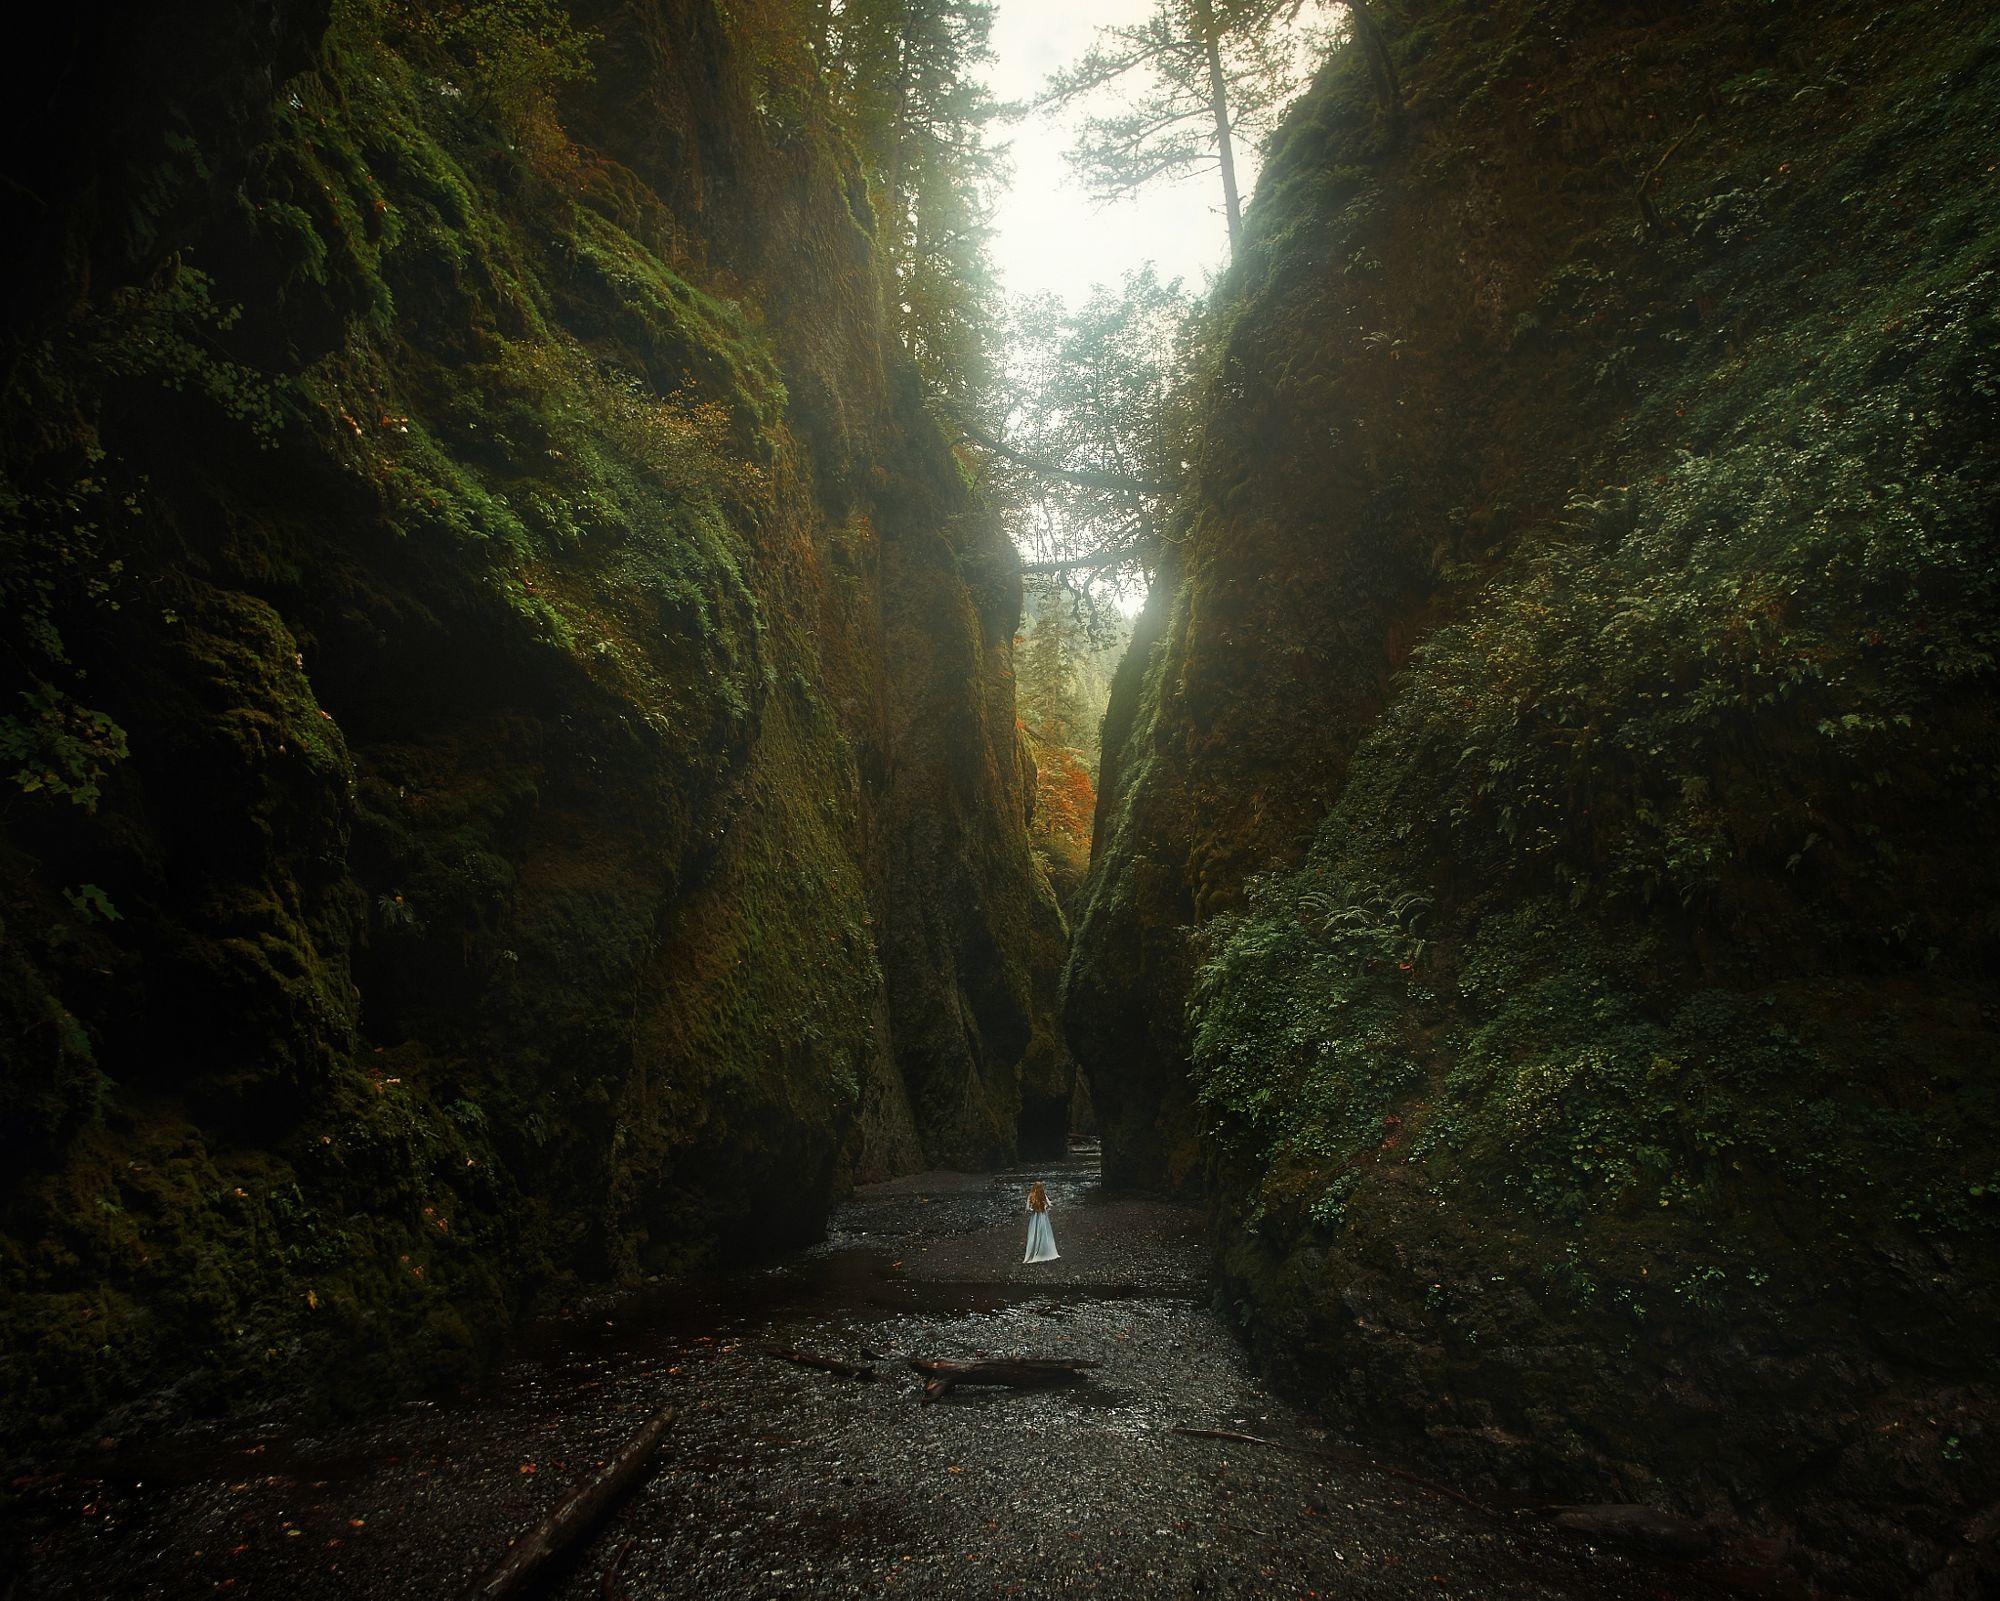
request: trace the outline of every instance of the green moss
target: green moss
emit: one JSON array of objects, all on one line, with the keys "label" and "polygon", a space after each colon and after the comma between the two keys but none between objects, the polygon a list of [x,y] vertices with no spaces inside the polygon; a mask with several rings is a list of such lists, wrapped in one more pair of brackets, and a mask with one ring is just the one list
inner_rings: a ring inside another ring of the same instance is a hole
[{"label": "green moss", "polygon": [[766,435],[782,414],[787,395],[771,356],[747,325],[740,307],[711,297],[684,280],[616,225],[592,211],[578,211],[571,243],[576,266],[616,309],[616,328],[644,357],[648,377],[659,391],[672,393],[693,382],[725,395],[751,437]]},{"label": "green moss", "polygon": [[[1357,53],[1335,59],[1275,145],[1229,282],[1187,539],[1146,625],[1161,641],[1114,697],[1097,865],[1068,980],[1072,1034],[1092,1073],[1112,1160],[1163,1178],[1200,1126],[1227,1288],[1264,1353],[1310,1391],[1466,1472],[1709,1507],[1723,1496],[1893,1589],[1879,1555],[1830,1530],[1875,1485],[1907,1482],[1895,1434],[1979,1375],[2000,1286],[1992,1186],[1997,1056],[1982,999],[2000,886],[1983,840],[1996,777],[1995,310],[1992,110],[2000,33],[1969,8],[1844,9],[1812,22],[1745,5],[1639,19],[1584,6],[1439,3],[1393,17],[1411,103],[1402,136],[1381,124]],[[1995,1471],[1986,1458],[1960,1483],[1927,1486],[1929,1563]],[[1193,1117],[1174,1119],[1173,1063],[1192,1064]],[[1840,1460],[1789,1478],[1771,1464]]]},{"label": "green moss", "polygon": [[[207,1349],[215,1359],[184,1378],[176,1408],[224,1408],[233,1387],[277,1388],[332,1364],[331,1398],[356,1405],[408,1386],[414,1373],[434,1382],[466,1372],[534,1277],[531,1261],[497,1270],[520,1242],[493,1224],[496,1162],[492,1150],[430,1104],[415,1076],[375,1070],[343,1074],[323,1115],[301,1128],[285,1154],[216,1151],[191,1124],[170,1118],[140,1121],[121,1114],[73,1147],[66,1169],[31,1189],[49,1232],[13,1241],[6,1269],[25,1288],[9,1298],[0,1363],[20,1428],[58,1434],[96,1422],[149,1386],[163,1351]],[[470,1342],[467,1315],[490,1333]]]},{"label": "green moss", "polygon": [[[852,1127],[869,1059],[884,1047],[876,1034],[881,979],[847,811],[826,799],[853,791],[854,780],[824,726],[815,733],[779,701],[771,709],[748,781],[746,805],[727,825],[732,841],[724,870],[680,901],[649,957],[641,983],[646,1019],[633,1042],[642,1073],[617,1111],[626,1175],[616,1200],[630,1212],[629,1247],[650,1267],[685,1267],[709,1248],[713,1234],[756,1241],[761,1249],[815,1230],[832,1183],[835,1149],[818,1143],[824,1130],[844,1137]],[[655,1239],[641,1220],[669,1216],[706,1220],[691,1238],[663,1232]],[[745,1190],[758,1198],[749,1217],[730,1217]]]},{"label": "green moss", "polygon": [[[1068,1082],[1048,1021],[1056,929],[1022,837],[1006,647],[1017,597],[997,525],[978,518],[912,383],[888,415],[877,271],[842,188],[852,163],[823,127],[782,153],[731,147],[795,189],[810,248],[785,238],[756,283],[726,278],[706,214],[673,215],[647,178],[565,140],[544,83],[490,84],[478,49],[434,35],[423,8],[340,0],[312,68],[279,87],[248,146],[228,151],[232,193],[190,210],[183,252],[141,291],[77,290],[54,333],[11,368],[0,485],[9,603],[21,597],[58,720],[101,715],[99,750],[71,750],[76,806],[42,783],[6,821],[0,1043],[31,1042],[38,1071],[0,1076],[14,1181],[0,1190],[0,1376],[10,1441],[259,1402],[293,1386],[343,1408],[466,1378],[551,1286],[673,1268],[810,1236],[863,1145],[906,1166],[922,1158],[893,1064],[883,913],[909,882],[949,913],[949,942],[918,928],[892,955],[950,1052],[938,1061],[998,1107],[986,1150],[1010,1153],[1020,1080]],[[750,58],[641,84],[611,121],[685,88],[728,106]],[[890,580],[874,520],[893,504],[898,539],[928,552],[889,643]],[[45,526],[66,527],[65,561],[15,582]],[[619,23],[682,48],[677,14],[644,9]],[[924,832],[947,848],[919,862],[888,861],[891,841]]]},{"label": "green moss", "polygon": [[[1970,973],[1990,959],[1991,882],[1923,839],[1969,837],[1995,785],[1990,721],[1969,704],[1991,680],[2000,607],[1984,529],[2000,480],[1985,415],[2000,386],[1995,347],[1994,214],[1970,186],[1950,189],[1920,215],[1907,205],[1940,151],[1980,126],[1991,37],[1906,60],[1817,155],[1809,182],[1791,175],[1792,121],[1708,137],[1709,172],[1667,243],[1583,207],[1563,220],[1579,234],[1515,319],[1515,337],[1551,342],[1540,360],[1571,370],[1570,346],[1597,346],[1596,385],[1549,392],[1543,407],[1604,451],[1550,521],[1516,538],[1491,583],[1453,592],[1449,622],[1420,644],[1354,764],[1308,868],[1259,888],[1247,920],[1218,928],[1192,1013],[1204,1095],[1232,1132],[1351,1160],[1386,1106],[1429,1096],[1505,1102],[1540,1074],[1596,1085],[1606,1105],[1635,1094],[1632,1121],[1590,1137],[1611,1161],[1626,1162],[1642,1138],[1644,1070],[1669,1047],[1646,1030],[1590,1067],[1582,1034],[1546,1030],[1553,1056],[1529,1049],[1534,1015],[1570,1015],[1536,976],[1478,1026],[1398,972],[1441,960],[1491,960],[1497,904],[1557,904],[1577,932],[1661,918],[1660,961],[1678,961],[1692,935],[1711,975],[1750,986],[1822,962],[1885,972]],[[1283,305],[1291,257],[1364,245],[1383,214],[1350,207],[1342,162],[1391,160],[1351,55],[1332,65],[1275,150],[1239,283],[1244,324]],[[1421,101],[1460,75],[1496,87],[1532,77],[1546,130],[1588,113],[1589,80],[1550,67],[1545,21],[1523,10],[1467,35],[1425,16],[1401,42]],[[1560,408],[1626,382],[1620,349],[1647,363],[1643,395],[1603,432]],[[1714,1102],[1744,1110],[1776,1090],[1718,1060]],[[1450,1023],[1469,1053],[1443,1084],[1424,1077],[1432,1033]],[[1400,180],[1409,210],[1459,173],[1437,156]],[[1964,1188],[1983,1123],[1953,1129],[1945,1189]],[[1510,1028],[1525,1076],[1478,1079],[1474,1066]],[[1832,1189],[1862,1185],[1865,1141],[1829,1156]],[[1433,907],[1425,939],[1410,938],[1384,909],[1400,899]],[[1733,322],[1687,321],[1677,307],[1713,297],[1733,305]],[[1135,767],[1111,827],[1114,844],[1149,785]],[[1848,1078],[1800,1061],[1784,1093]],[[1756,49],[1756,25],[1729,20],[1716,44]],[[1844,241],[1802,276],[1801,240]],[[1913,1193],[1884,1200],[1889,1212],[1936,1211]],[[1856,186],[1878,197],[1856,232]],[[1350,936],[1359,925],[1380,937],[1358,957]]]}]

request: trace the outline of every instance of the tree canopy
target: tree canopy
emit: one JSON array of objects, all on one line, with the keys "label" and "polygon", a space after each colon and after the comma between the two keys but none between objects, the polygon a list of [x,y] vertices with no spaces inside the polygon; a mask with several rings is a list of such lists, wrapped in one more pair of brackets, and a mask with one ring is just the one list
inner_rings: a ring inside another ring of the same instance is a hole
[{"label": "tree canopy", "polygon": [[1016,532],[1026,571],[1082,598],[1088,610],[1102,611],[1104,601],[1144,583],[1157,556],[1169,503],[1181,478],[1191,425],[1191,380],[1199,349],[1200,310],[1178,281],[1163,281],[1149,264],[1114,289],[1100,287],[1077,309],[1046,295],[1017,304],[1010,327],[1003,437],[973,428],[967,434],[991,452],[993,481],[1018,512]]},{"label": "tree canopy", "polygon": [[[1007,157],[992,135],[1000,112],[981,76],[992,59],[992,0],[829,0],[819,14],[820,51],[835,112],[862,152],[885,259],[886,294],[928,390],[979,460],[988,490],[1011,515],[1027,575],[1063,593],[1100,634],[1116,610],[1108,603],[1143,587],[1156,563],[1184,463],[1202,322],[1193,295],[1147,266],[1075,306],[1048,295],[1005,307],[988,258],[993,203]],[[1051,77],[1035,109],[1044,115],[1072,105],[1083,114],[1073,159],[1091,187],[1105,199],[1201,171],[1219,172],[1232,244],[1241,219],[1235,153],[1242,139],[1260,140],[1303,81],[1311,48],[1326,41],[1301,18],[1326,0],[1158,0],[1139,22],[1102,29],[1085,57]]]}]

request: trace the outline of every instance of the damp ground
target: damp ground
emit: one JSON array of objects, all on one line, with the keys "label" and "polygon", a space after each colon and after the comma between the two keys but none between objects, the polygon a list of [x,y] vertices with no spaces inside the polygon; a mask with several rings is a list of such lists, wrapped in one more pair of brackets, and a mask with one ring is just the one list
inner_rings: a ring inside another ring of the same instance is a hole
[{"label": "damp ground", "polygon": [[[572,1313],[477,1395],[307,1435],[274,1427],[232,1439],[203,1438],[53,1475],[29,1494],[21,1565],[0,1586],[18,1597],[451,1598],[662,1405],[676,1416],[656,1466],[547,1589],[562,1598],[911,1596],[930,1601],[987,1596],[1574,1598],[1657,1601],[1719,1595],[1698,1574],[1595,1546],[1524,1512],[1487,1511],[1344,1450],[1342,1437],[1266,1390],[1208,1298],[1197,1213],[1163,1201],[1105,1194],[1091,1149],[1050,1170],[916,1176],[862,1189],[834,1215],[826,1242],[783,1263]],[[909,1357],[1057,1356],[1098,1362],[1087,1384],[1052,1390],[965,1389],[926,1405]],[[1023,1191],[1035,1177],[1048,1180],[1060,1261],[1023,1266]],[[785,1363],[773,1350],[795,1349],[873,1367],[872,1382]],[[1177,1433],[1188,1427],[1257,1436],[1258,1444]]]}]

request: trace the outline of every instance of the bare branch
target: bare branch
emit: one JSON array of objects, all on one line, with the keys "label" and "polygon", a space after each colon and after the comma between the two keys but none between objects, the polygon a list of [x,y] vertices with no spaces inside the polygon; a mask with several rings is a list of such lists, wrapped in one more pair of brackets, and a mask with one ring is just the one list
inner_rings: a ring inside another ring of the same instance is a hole
[{"label": "bare branch", "polygon": [[962,422],[960,426],[967,439],[1041,477],[1055,479],[1084,488],[1154,497],[1172,495],[1179,487],[1173,483],[1134,477],[1112,472],[1067,467],[1017,450],[972,424]]},{"label": "bare branch", "polygon": [[1020,571],[1025,575],[1048,575],[1084,571],[1108,571],[1133,565],[1139,558],[1141,553],[1131,548],[1103,549],[1075,557],[1026,562],[1022,563]]}]

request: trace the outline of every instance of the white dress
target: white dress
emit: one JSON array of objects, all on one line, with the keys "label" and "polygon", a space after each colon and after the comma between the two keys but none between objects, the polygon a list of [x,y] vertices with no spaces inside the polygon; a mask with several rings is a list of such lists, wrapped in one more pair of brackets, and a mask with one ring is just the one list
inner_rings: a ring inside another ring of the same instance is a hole
[{"label": "white dress", "polygon": [[1059,1257],[1055,1242],[1049,1212],[1030,1210],[1030,1217],[1026,1252],[1023,1263],[1037,1263],[1055,1260]]}]

